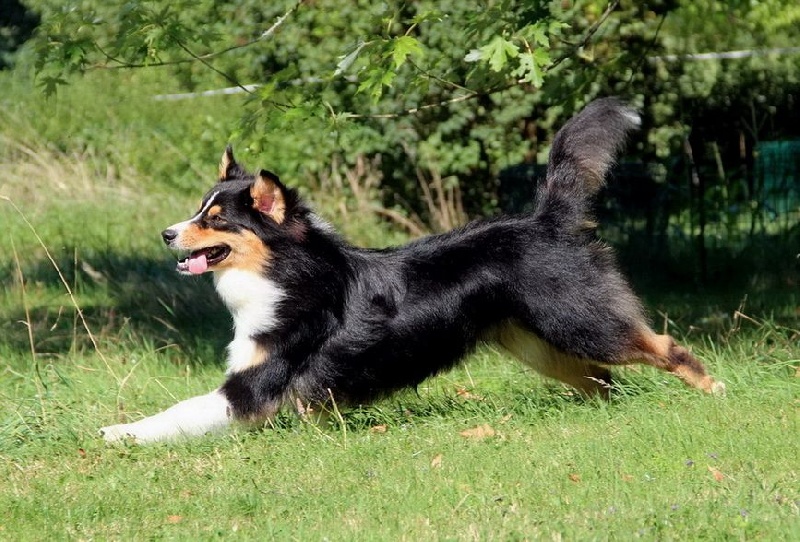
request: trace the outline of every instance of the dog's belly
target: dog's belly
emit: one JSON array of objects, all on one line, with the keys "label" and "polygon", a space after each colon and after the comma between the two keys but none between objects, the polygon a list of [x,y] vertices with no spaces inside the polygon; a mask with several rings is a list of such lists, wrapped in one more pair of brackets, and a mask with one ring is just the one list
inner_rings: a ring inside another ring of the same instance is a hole
[{"label": "dog's belly", "polygon": [[607,395],[610,382],[610,372],[595,361],[564,353],[532,332],[513,322],[508,322],[495,327],[490,334],[489,338],[500,345],[511,354],[526,365],[548,377],[554,378],[571,385],[586,395]]}]

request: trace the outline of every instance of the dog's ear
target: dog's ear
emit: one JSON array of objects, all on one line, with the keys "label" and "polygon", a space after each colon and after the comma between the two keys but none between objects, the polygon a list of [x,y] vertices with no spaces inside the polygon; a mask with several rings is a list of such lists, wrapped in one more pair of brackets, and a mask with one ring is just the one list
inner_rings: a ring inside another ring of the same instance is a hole
[{"label": "dog's ear", "polygon": [[219,181],[221,182],[233,179],[238,177],[237,173],[239,172],[240,168],[234,158],[232,147],[229,143],[226,147],[219,164]]},{"label": "dog's ear", "polygon": [[255,181],[250,190],[253,201],[253,207],[265,216],[269,216],[272,220],[279,224],[283,222],[285,218],[286,206],[286,199],[285,188],[280,181],[277,175],[266,170],[260,170],[256,176]]}]

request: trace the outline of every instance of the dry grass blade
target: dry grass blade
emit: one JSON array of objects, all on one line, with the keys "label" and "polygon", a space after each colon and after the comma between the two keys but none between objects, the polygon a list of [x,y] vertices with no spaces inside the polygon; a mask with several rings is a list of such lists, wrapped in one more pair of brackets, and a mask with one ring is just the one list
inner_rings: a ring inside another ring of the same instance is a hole
[{"label": "dry grass blade", "polygon": [[78,303],[73,291],[54,258],[36,229],[24,213],[15,203],[12,199],[6,196],[0,195],[0,199],[9,203],[33,234],[37,241],[44,251],[47,258],[57,273],[60,281],[64,287],[87,335],[91,342],[95,351],[105,365],[107,370],[119,384],[122,382],[111,366],[101,349],[84,316],[82,309]]},{"label": "dry grass blade", "polygon": [[[46,381],[42,377],[36,351],[33,330],[33,324],[31,319],[24,279],[18,253],[12,239],[12,250],[18,279],[20,286],[22,300],[25,316],[24,324],[26,328],[28,337],[32,364],[36,377],[34,380],[36,387],[38,396],[42,398],[47,387]],[[47,421],[46,412],[42,404],[42,420]]]}]

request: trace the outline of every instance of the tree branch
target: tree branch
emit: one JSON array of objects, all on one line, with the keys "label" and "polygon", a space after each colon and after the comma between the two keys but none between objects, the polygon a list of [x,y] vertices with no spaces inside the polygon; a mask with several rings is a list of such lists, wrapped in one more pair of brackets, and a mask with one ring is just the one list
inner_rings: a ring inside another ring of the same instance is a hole
[{"label": "tree branch", "polygon": [[[279,16],[273,24],[256,38],[239,45],[234,45],[221,50],[200,55],[189,53],[192,58],[187,58],[169,61],[164,61],[149,63],[127,63],[111,55],[98,46],[97,49],[109,60],[117,63],[118,65],[111,66],[99,64],[91,67],[91,69],[106,69],[110,70],[170,66],[194,62],[200,62],[210,67],[205,61],[212,59],[230,52],[248,47],[270,38],[292,13],[298,9],[306,0],[297,0],[283,15]],[[233,83],[246,91],[243,86],[236,82]],[[189,51],[180,43],[177,44],[187,52]]]},{"label": "tree branch", "polygon": [[[416,114],[428,110],[447,106],[485,96],[489,96],[529,82],[522,79],[517,79],[506,84],[485,90],[471,90],[457,83],[443,79],[417,66],[412,60],[408,62],[423,76],[435,81],[444,86],[463,91],[459,95],[411,108],[395,113],[358,114],[354,113],[344,113],[341,117],[351,119],[392,119]],[[240,48],[245,47],[271,36],[277,29],[305,0],[299,0],[258,38],[243,45],[231,47],[225,50],[204,55],[195,55],[181,44],[178,44],[193,58],[176,61],[151,64],[119,66],[107,69],[134,67],[159,66],[196,61],[202,62],[211,69],[222,75],[234,84],[233,88],[182,95],[158,95],[157,99],[176,99],[192,97],[197,95],[228,94],[237,91],[252,94],[254,89],[261,85],[256,84],[244,85],[212,67],[206,61],[210,58]],[[552,62],[544,71],[549,72],[587,45],[619,5],[620,0],[612,0],[601,16],[593,23],[580,40],[565,53]]]},{"label": "tree branch", "polygon": [[[370,114],[344,114],[345,118],[357,119],[361,118],[386,119],[399,118],[405,116],[413,115],[425,110],[442,107],[485,96],[489,96],[527,83],[523,78],[485,91],[469,91],[465,94],[407,109],[398,113]],[[583,38],[566,53],[559,57],[545,69],[545,73],[550,71],[567,59],[571,57],[582,48],[586,46],[615,9],[619,6],[620,0],[612,0],[601,16],[587,31]],[[445,83],[455,87],[464,88],[459,85],[430,76],[441,83]]]},{"label": "tree branch", "polygon": [[241,84],[238,80],[224,72],[214,67],[208,60],[201,58],[189,49],[185,44],[178,40],[175,41],[177,45],[192,58],[200,62],[209,69],[220,75],[228,81],[249,94],[253,94],[252,90]]}]

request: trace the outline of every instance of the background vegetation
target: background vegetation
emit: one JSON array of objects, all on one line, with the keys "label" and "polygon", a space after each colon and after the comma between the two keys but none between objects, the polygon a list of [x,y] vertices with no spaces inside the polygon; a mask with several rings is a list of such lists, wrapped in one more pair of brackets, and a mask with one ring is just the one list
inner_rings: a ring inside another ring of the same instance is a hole
[{"label": "background vegetation", "polygon": [[[0,56],[10,68],[0,73],[0,252],[0,471],[7,482],[0,491],[0,537],[9,539],[94,538],[413,539],[797,538],[800,501],[796,453],[800,327],[798,291],[798,172],[791,140],[798,138],[799,8],[789,1],[529,2],[273,2],[30,0],[0,17]],[[174,276],[172,257],[157,240],[160,229],[193,211],[228,140],[246,165],[272,169],[302,192],[354,242],[383,246],[529,201],[536,164],[544,161],[554,130],[588,100],[612,93],[639,105],[646,123],[601,204],[603,235],[614,243],[657,325],[689,343],[730,389],[726,399],[705,398],[650,370],[622,371],[616,397],[608,404],[580,402],[562,387],[539,380],[494,350],[480,350],[463,368],[388,400],[314,426],[287,415],[272,428],[150,448],[105,447],[95,434],[100,425],[139,418],[218,385],[230,321],[207,282]],[[764,159],[776,140],[786,161],[778,184],[769,184]],[[756,51],[739,59],[686,56],[731,51]],[[198,94],[233,87],[237,94]]]}]

